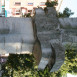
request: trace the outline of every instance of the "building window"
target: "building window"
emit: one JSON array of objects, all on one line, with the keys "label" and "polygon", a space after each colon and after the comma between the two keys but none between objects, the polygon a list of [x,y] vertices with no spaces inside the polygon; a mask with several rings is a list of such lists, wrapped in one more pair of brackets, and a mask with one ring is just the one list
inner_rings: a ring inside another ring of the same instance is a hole
[{"label": "building window", "polygon": [[20,6],[21,4],[21,2],[15,2],[15,4],[13,5]]},{"label": "building window", "polygon": [[41,6],[45,6],[45,2],[41,2],[40,5]]},{"label": "building window", "polygon": [[20,10],[18,9],[16,9],[15,13],[16,15],[20,15]]},{"label": "building window", "polygon": [[31,13],[32,11],[33,10],[29,10],[27,11]]},{"label": "building window", "polygon": [[28,6],[33,6],[33,3],[28,3]]}]

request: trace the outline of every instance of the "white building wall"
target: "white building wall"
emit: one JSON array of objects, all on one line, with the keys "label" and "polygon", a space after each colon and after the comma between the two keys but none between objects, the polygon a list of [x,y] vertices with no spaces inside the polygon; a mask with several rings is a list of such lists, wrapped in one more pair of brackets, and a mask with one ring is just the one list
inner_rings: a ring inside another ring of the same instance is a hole
[{"label": "white building wall", "polygon": [[0,14],[1,12],[1,0],[0,1]]},{"label": "white building wall", "polygon": [[[16,9],[20,9],[20,11],[23,6],[25,10],[26,8],[26,13],[30,13],[27,11],[32,10],[32,12],[34,8],[42,7],[43,8],[47,6],[45,4],[47,0],[10,0],[10,4],[9,7],[10,9],[15,9],[16,12]],[[20,2],[22,4],[18,6],[17,5],[16,7],[15,2]],[[29,5],[29,4],[33,4],[34,5]],[[13,12],[15,10],[11,11]],[[53,1],[55,0],[50,0]],[[58,0],[58,1],[59,1],[60,0]],[[15,14],[15,16],[16,16],[16,15]],[[19,14],[19,16],[20,16],[20,15]]]}]

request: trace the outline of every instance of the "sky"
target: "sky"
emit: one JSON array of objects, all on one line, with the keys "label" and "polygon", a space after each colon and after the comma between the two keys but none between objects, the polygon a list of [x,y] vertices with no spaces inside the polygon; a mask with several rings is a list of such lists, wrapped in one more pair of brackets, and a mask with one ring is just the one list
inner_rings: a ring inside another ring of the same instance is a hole
[{"label": "sky", "polygon": [[77,77],[77,75],[73,75],[68,73],[67,76],[68,77]]},{"label": "sky", "polygon": [[63,0],[60,10],[61,13],[64,9],[64,8],[68,7],[73,13],[74,11],[74,15],[70,16],[73,17],[77,17],[77,0]]}]

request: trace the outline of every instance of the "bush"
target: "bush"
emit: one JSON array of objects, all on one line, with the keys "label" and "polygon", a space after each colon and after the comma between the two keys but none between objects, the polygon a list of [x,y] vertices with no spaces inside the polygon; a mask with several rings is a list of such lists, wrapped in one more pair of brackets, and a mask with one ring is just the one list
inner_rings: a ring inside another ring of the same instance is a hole
[{"label": "bush", "polygon": [[51,1],[51,2],[48,0],[47,1],[45,4],[47,7],[53,7],[57,5],[58,5],[57,1]]},{"label": "bush", "polygon": [[64,13],[59,12],[58,15],[58,17],[69,17],[75,13],[71,12],[71,10],[70,9],[66,7],[63,12]]}]

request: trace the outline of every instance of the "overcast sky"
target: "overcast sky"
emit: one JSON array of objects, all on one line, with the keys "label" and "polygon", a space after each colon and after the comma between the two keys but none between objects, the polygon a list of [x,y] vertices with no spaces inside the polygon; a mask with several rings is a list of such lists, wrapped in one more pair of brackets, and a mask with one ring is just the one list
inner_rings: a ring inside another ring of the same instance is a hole
[{"label": "overcast sky", "polygon": [[63,0],[60,10],[62,12],[66,6],[67,7],[70,9],[71,9],[72,12],[74,12],[74,16],[73,14],[72,17],[77,17],[77,0]]}]

